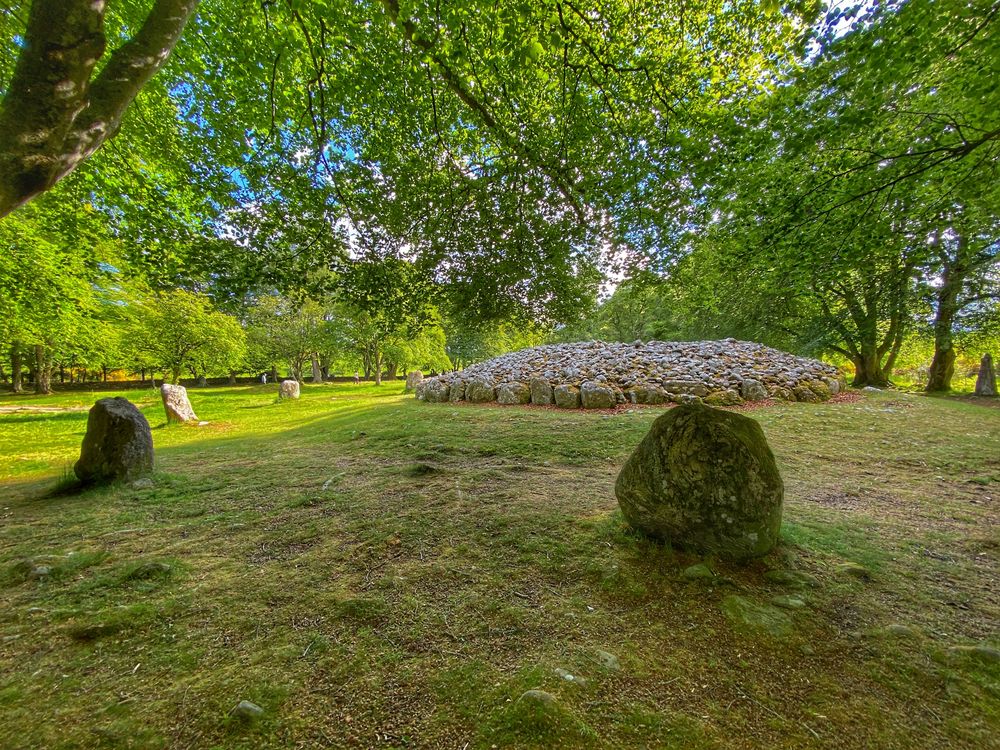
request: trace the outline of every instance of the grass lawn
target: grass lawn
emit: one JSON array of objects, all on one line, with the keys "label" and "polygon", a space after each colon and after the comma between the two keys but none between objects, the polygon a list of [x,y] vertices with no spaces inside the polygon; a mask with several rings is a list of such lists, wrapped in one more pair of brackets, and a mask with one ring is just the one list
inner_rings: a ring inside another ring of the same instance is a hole
[{"label": "grass lawn", "polygon": [[[708,561],[717,576],[690,580],[682,572],[697,561],[629,533],[612,494],[616,473],[659,411],[647,408],[613,415],[531,408],[424,404],[402,395],[402,386],[337,385],[305,386],[298,402],[274,403],[275,386],[190,390],[204,427],[166,426],[157,393],[128,391],[152,424],[157,464],[153,488],[116,487],[71,495],[52,493],[77,457],[93,393],[0,398],[0,748],[571,747],[670,748],[987,748],[1000,737],[1000,408],[894,393],[867,394],[857,403],[786,404],[753,411],[771,442],[786,484],[783,546],[745,571]],[[245,720],[231,711],[243,699],[263,707],[262,717]],[[25,559],[50,568],[50,575],[31,579]],[[548,692],[555,702],[518,698],[531,688]]]}]

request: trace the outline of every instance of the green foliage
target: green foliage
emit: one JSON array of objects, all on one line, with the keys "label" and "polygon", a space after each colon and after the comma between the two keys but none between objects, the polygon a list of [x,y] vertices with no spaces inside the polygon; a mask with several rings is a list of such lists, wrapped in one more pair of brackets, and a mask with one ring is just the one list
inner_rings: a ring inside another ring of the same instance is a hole
[{"label": "green foliage", "polygon": [[177,383],[183,371],[188,370],[194,377],[240,369],[246,350],[245,334],[238,321],[229,315],[215,311],[207,297],[183,290],[150,294],[146,299],[135,302],[130,314],[132,323],[129,338],[135,360],[150,368],[168,373],[172,383]]}]

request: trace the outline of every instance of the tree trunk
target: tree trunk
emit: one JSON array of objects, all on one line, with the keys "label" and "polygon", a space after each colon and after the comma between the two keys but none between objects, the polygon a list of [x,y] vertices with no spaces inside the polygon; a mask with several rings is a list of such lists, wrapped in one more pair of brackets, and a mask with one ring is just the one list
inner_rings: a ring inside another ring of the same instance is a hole
[{"label": "tree trunk", "polygon": [[124,113],[146,83],[165,63],[199,0],[156,0],[140,28],[99,66],[108,42],[104,31],[106,2],[90,0],[34,0],[30,4],[22,43],[17,45],[17,62],[0,103],[0,218],[54,186],[118,132]]},{"label": "tree trunk", "polygon": [[312,373],[312,383],[323,383],[323,376],[319,361],[317,357],[313,356],[311,361]]},{"label": "tree trunk", "polygon": [[392,380],[396,378],[398,369],[399,367],[397,363],[391,362],[386,365],[386,379]]},{"label": "tree trunk", "polygon": [[102,365],[101,371],[102,369],[102,382],[107,383],[107,367],[103,365]]},{"label": "tree trunk", "polygon": [[11,365],[11,385],[13,393],[23,393],[23,381],[22,360],[20,346],[20,342],[14,342],[10,349]]},{"label": "tree trunk", "polygon": [[382,383],[382,354],[381,350],[376,350],[374,357],[374,365],[375,385],[380,386]]},{"label": "tree trunk", "polygon": [[228,384],[232,386],[237,384],[236,373],[230,370],[229,375]]},{"label": "tree trunk", "polygon": [[959,241],[957,262],[951,265],[945,257],[941,285],[937,292],[934,326],[935,348],[926,388],[926,392],[944,392],[951,390],[951,381],[954,374],[956,355],[954,348],[952,332],[955,318],[959,311],[958,298],[965,280],[962,258],[965,249],[964,236]]},{"label": "tree trunk", "polygon": [[851,357],[855,368],[855,374],[851,386],[858,388],[869,386],[880,388],[884,388],[890,385],[889,379],[876,352],[864,348],[859,356]]},{"label": "tree trunk", "polygon": [[173,367],[171,371],[171,384],[175,385],[179,384],[181,373],[181,367]]},{"label": "tree trunk", "polygon": [[36,394],[48,394],[52,393],[51,384],[52,364],[50,355],[44,344],[35,344],[35,390]]}]

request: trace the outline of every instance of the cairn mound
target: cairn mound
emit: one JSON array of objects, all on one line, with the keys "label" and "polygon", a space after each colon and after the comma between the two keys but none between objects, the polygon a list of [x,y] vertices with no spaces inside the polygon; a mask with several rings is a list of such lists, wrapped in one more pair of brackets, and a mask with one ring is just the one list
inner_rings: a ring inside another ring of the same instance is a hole
[{"label": "cairn mound", "polygon": [[623,403],[647,404],[704,402],[713,405],[730,405],[766,399],[815,402],[825,400],[843,390],[844,382],[837,368],[817,360],[797,356],[756,343],[726,339],[713,341],[612,343],[597,341],[535,346],[485,361],[456,372],[424,379],[416,388],[416,398],[427,401],[461,401],[486,402],[552,404],[565,407],[610,408]]}]

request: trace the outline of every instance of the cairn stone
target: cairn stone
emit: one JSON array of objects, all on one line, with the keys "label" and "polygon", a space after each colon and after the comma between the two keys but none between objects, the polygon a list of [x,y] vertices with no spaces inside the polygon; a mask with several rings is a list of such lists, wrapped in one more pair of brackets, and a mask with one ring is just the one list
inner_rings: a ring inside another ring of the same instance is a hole
[{"label": "cairn stone", "polygon": [[998,394],[997,388],[996,373],[991,355],[987,352],[982,359],[975,387],[975,396],[994,397]]},{"label": "cairn stone", "polygon": [[529,386],[522,383],[514,382],[508,382],[500,385],[497,390],[497,402],[501,404],[511,405],[526,404],[530,402],[531,398],[531,392]]},{"label": "cairn stone", "polygon": [[453,380],[450,385],[449,394],[449,400],[452,402],[459,402],[465,399],[466,389],[466,383],[461,380]]},{"label": "cairn stone", "polygon": [[423,394],[423,401],[441,403],[449,401],[450,390],[450,386],[441,380],[434,378],[422,381],[424,385]]},{"label": "cairn stone", "polygon": [[166,413],[168,422],[180,422],[199,421],[187,396],[186,387],[164,383],[161,387],[161,396]]},{"label": "cairn stone", "polygon": [[406,392],[414,391],[419,383],[423,381],[424,377],[422,372],[418,370],[414,370],[407,374],[405,389]]},{"label": "cairn stone", "polygon": [[624,516],[633,527],[677,547],[701,555],[713,555],[737,561],[762,556],[772,549],[778,540],[784,488],[771,451],[758,422],[739,414],[693,404],[678,406],[659,417],[624,466],[616,481],[615,491]]},{"label": "cairn stone", "polygon": [[543,378],[535,377],[530,380],[529,385],[531,399],[531,403],[538,405],[549,405],[554,403],[554,397],[553,388],[549,381]]},{"label": "cairn stone", "polygon": [[468,401],[476,403],[486,403],[496,401],[496,390],[492,382],[483,378],[475,378],[468,381],[466,385],[466,392],[465,396]]},{"label": "cairn stone", "polygon": [[760,381],[753,379],[746,379],[742,381],[740,388],[740,394],[745,401],[762,401],[768,399],[768,393],[765,387]]},{"label": "cairn stone", "polygon": [[555,404],[561,408],[579,408],[581,403],[580,390],[578,387],[571,385],[557,385],[553,391]]},{"label": "cairn stone", "polygon": [[89,411],[86,435],[83,440],[80,457],[73,468],[81,483],[90,484],[117,481],[130,481],[152,471],[154,455],[151,430],[148,422],[135,405],[122,397],[100,399]]},{"label": "cairn stone", "polygon": [[298,381],[291,379],[281,381],[279,388],[279,399],[298,399],[300,396],[300,387]]},{"label": "cairn stone", "polygon": [[582,384],[580,390],[580,395],[583,408],[588,409],[607,409],[614,408],[617,402],[616,395],[613,389],[597,382],[587,381]]}]

